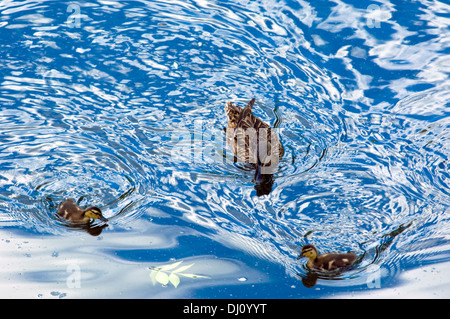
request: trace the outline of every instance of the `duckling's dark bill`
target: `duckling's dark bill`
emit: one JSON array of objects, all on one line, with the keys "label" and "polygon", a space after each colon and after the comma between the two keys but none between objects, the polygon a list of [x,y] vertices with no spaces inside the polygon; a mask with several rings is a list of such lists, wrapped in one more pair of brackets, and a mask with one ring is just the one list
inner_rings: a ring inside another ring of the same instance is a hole
[{"label": "duckling's dark bill", "polygon": [[100,219],[100,220],[106,223],[107,221],[108,223],[108,219],[106,217],[102,216],[98,218]]}]

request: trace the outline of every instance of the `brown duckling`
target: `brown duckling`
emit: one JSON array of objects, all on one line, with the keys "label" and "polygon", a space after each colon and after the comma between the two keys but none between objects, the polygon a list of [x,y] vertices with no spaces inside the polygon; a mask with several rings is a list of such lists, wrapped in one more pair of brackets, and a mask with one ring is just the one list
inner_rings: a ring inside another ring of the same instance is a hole
[{"label": "brown duckling", "polygon": [[301,256],[308,258],[307,265],[308,268],[323,271],[331,271],[347,267],[353,264],[357,260],[357,255],[353,253],[330,253],[319,255],[317,249],[314,245],[308,244],[303,247],[301,252]]},{"label": "brown duckling", "polygon": [[71,199],[66,199],[59,207],[57,213],[59,215],[68,221],[72,223],[76,223],[83,224],[89,223],[91,219],[99,219],[104,222],[108,221],[102,214],[101,210],[97,207],[88,207],[87,209],[83,209],[79,206]]},{"label": "brown duckling", "polygon": [[228,126],[226,130],[227,141],[231,146],[237,160],[244,163],[248,163],[256,168],[255,177],[256,184],[273,183],[271,177],[275,166],[276,166],[284,153],[284,149],[277,135],[273,129],[259,118],[252,113],[252,108],[255,102],[255,98],[253,98],[244,109],[230,102],[226,103],[225,109],[228,119]]}]

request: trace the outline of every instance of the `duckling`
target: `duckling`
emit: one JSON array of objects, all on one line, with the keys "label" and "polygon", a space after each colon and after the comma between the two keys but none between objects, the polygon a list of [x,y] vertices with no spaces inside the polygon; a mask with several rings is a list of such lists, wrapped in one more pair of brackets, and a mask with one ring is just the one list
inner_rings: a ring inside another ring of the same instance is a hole
[{"label": "duckling", "polygon": [[236,157],[239,161],[250,164],[256,168],[255,176],[255,180],[257,184],[271,183],[272,170],[284,154],[284,149],[276,133],[272,130],[270,126],[252,113],[252,109],[255,102],[255,98],[253,98],[244,109],[229,102],[226,103],[225,109],[228,119],[228,126],[226,130],[227,141],[231,146]]},{"label": "duckling", "polygon": [[99,219],[104,222],[108,221],[102,214],[101,210],[97,207],[90,207],[86,209],[83,209],[79,206],[71,199],[66,199],[59,207],[57,213],[59,215],[68,221],[72,223],[76,223],[83,224],[89,223],[91,219]]},{"label": "duckling", "polygon": [[353,253],[331,253],[319,255],[317,249],[314,245],[308,244],[302,248],[301,254],[298,258],[299,260],[302,256],[308,258],[307,265],[308,268],[313,269],[324,271],[332,271],[338,269],[347,267],[353,264],[357,258],[357,255]]}]

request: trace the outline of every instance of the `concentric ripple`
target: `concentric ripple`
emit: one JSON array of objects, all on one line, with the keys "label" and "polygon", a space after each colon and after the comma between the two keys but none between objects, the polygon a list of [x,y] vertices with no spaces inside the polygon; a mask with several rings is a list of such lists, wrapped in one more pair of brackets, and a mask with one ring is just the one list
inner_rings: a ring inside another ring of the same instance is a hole
[{"label": "concentric ripple", "polygon": [[[4,142],[2,150],[3,186],[3,194],[9,211],[13,214],[12,218],[22,218],[25,226],[43,223],[47,225],[45,231],[52,231],[57,206],[66,198],[73,198],[85,206],[92,205],[102,207],[107,217],[114,221],[124,207],[142,199],[143,186],[146,177],[140,164],[136,159],[132,146],[123,142],[133,143],[131,136],[124,141],[118,140],[111,130],[114,125],[100,127],[96,122],[95,117],[73,114],[69,114],[70,109],[63,106],[57,106],[52,109],[33,107],[22,107],[19,112],[16,111],[5,117],[6,125],[2,130],[1,135]],[[19,125],[19,119],[28,118],[27,124]],[[139,208],[137,209],[129,215],[138,214]],[[120,131],[127,130],[122,125]]]}]

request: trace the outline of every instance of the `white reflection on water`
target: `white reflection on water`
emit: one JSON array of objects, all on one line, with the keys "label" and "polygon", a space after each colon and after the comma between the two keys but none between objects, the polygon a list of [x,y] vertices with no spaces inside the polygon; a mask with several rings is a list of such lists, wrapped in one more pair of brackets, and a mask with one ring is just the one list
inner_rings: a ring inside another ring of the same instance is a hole
[{"label": "white reflection on water", "polygon": [[446,299],[450,298],[450,292],[448,288],[448,281],[442,280],[442,278],[448,278],[450,275],[450,261],[437,264],[423,266],[419,268],[405,271],[398,275],[397,279],[401,284],[394,287],[386,287],[380,286],[379,289],[368,289],[363,292],[349,294],[345,293],[340,293],[331,295],[330,298],[342,298],[377,299],[402,299],[406,298],[411,299]]},{"label": "white reflection on water", "polygon": [[[146,227],[147,234],[140,234],[133,232],[117,233],[113,236],[94,237],[82,235],[67,235],[41,238],[28,236],[24,237],[2,230],[0,234],[1,240],[0,250],[3,266],[0,271],[0,298],[168,298],[190,298],[196,289],[219,286],[240,284],[237,279],[244,275],[248,279],[247,283],[262,283],[268,280],[267,275],[249,267],[240,261],[229,259],[219,259],[215,256],[199,255],[181,260],[195,264],[188,270],[196,274],[207,276],[210,278],[182,278],[178,288],[164,287],[158,284],[153,287],[149,267],[155,267],[174,262],[168,259],[165,263],[152,261],[152,250],[169,249],[177,245],[176,230],[172,227]],[[142,256],[144,250],[147,261],[134,261],[121,258],[112,253],[119,251],[139,251]]]}]

